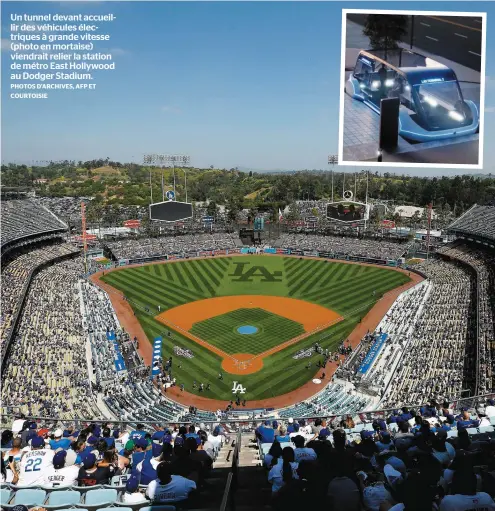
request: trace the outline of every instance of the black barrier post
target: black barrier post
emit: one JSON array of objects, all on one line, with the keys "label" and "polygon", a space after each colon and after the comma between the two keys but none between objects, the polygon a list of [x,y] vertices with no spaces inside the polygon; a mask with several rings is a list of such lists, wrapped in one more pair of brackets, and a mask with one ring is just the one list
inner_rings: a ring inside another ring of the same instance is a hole
[{"label": "black barrier post", "polygon": [[380,152],[384,149],[392,150],[396,148],[398,144],[399,118],[399,112],[400,102],[399,98],[385,98],[381,100],[380,107],[380,129],[379,146]]}]

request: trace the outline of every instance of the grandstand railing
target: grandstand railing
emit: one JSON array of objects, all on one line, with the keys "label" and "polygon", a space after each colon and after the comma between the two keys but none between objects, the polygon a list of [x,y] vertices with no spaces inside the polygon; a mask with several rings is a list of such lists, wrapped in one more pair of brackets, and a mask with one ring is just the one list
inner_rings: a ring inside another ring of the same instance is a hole
[{"label": "grandstand railing", "polygon": [[235,448],[232,460],[232,465],[231,470],[228,475],[225,489],[220,508],[220,511],[235,510],[235,495],[238,485],[239,459],[241,444],[241,430],[237,432]]},{"label": "grandstand railing", "polygon": [[[161,422],[142,420],[123,421],[119,419],[100,419],[76,417],[69,419],[62,419],[58,417],[24,416],[22,418],[42,424],[53,425],[76,425],[77,430],[81,424],[102,423],[108,423],[119,425],[121,429],[134,427],[137,423],[148,426],[150,430],[160,427],[167,426],[194,424],[202,423],[206,425],[226,424],[239,425],[251,425],[259,423],[266,419],[277,417],[277,410],[273,410],[252,418],[245,418],[235,419],[223,418],[212,420],[199,419],[195,421],[188,420],[184,421],[165,421]],[[362,422],[371,421],[376,418],[383,418],[397,409],[406,407],[410,410],[417,410],[428,404],[425,402],[413,404],[403,404],[393,407],[370,411],[363,411],[352,413],[346,413],[317,415],[313,414],[293,416],[294,420],[304,419],[308,421],[322,419],[333,422],[339,418],[343,420],[349,416],[358,417]],[[485,404],[488,399],[495,399],[495,392],[470,397],[445,399],[453,410],[460,412],[461,408],[475,409],[481,405]],[[20,412],[15,410],[21,407],[8,407],[7,413],[0,414],[1,424],[4,427],[21,416]]]},{"label": "grandstand railing", "polygon": [[44,268],[62,260],[74,257],[81,252],[75,248],[74,251],[68,254],[57,256],[40,264],[31,271],[27,279],[18,302],[18,308],[11,326],[10,331],[6,339],[0,355],[1,359],[1,374],[3,374],[10,352],[12,340],[17,331],[18,326],[33,278]]}]

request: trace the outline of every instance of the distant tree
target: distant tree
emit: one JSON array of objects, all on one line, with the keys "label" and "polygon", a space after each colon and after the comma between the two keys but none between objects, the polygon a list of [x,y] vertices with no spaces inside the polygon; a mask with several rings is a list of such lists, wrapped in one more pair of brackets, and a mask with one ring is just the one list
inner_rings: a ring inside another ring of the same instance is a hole
[{"label": "distant tree", "polygon": [[214,201],[210,201],[208,204],[207,209],[207,213],[210,217],[211,216],[215,217],[217,212],[217,206],[215,202]]},{"label": "distant tree", "polygon": [[407,34],[408,22],[408,17],[405,15],[371,14],[367,16],[365,25],[362,33],[369,38],[372,49],[394,49],[398,48],[398,42]]},{"label": "distant tree", "polygon": [[297,221],[301,218],[299,209],[296,203],[294,202],[289,205],[289,209],[287,214],[283,218],[289,222]]},{"label": "distant tree", "polygon": [[253,172],[251,171],[249,171],[249,177],[251,178],[253,176]]}]

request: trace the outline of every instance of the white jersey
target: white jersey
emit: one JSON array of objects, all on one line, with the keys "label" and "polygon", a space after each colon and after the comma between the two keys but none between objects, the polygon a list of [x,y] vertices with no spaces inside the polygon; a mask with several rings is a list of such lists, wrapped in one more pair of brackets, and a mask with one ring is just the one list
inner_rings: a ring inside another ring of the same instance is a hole
[{"label": "white jersey", "polygon": [[56,470],[53,466],[47,470],[47,471],[44,475],[45,482],[45,486],[52,487],[67,486],[71,486],[77,483],[78,476],[80,467],[77,465],[73,465],[57,469]]},{"label": "white jersey", "polygon": [[493,499],[486,493],[482,492],[479,492],[475,495],[462,495],[458,494],[445,496],[440,505],[440,511],[495,511],[495,504]]},{"label": "white jersey", "polygon": [[23,456],[20,463],[19,486],[30,486],[43,485],[45,481],[44,474],[53,468],[53,458],[55,454],[54,450],[36,449],[28,452]]}]

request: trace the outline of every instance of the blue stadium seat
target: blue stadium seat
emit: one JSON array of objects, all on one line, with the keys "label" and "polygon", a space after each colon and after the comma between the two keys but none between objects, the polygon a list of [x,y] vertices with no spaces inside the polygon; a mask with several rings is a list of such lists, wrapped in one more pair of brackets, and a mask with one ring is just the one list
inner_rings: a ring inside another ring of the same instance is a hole
[{"label": "blue stadium seat", "polygon": [[46,502],[43,507],[47,509],[58,509],[63,507],[69,505],[79,504],[81,500],[81,495],[79,492],[72,490],[66,490],[62,491],[56,491],[49,494]]},{"label": "blue stadium seat", "polygon": [[9,501],[11,497],[11,490],[7,488],[1,488],[0,491],[0,505],[7,504],[8,504]]},{"label": "blue stadium seat", "polygon": [[100,508],[107,507],[113,504],[117,501],[118,493],[116,489],[110,489],[99,489],[86,492],[84,502],[84,507],[95,510]]},{"label": "blue stadium seat", "polygon": [[39,489],[22,489],[15,492],[12,504],[17,505],[24,505],[28,507],[33,506],[41,506],[44,502],[46,498],[46,491]]}]

